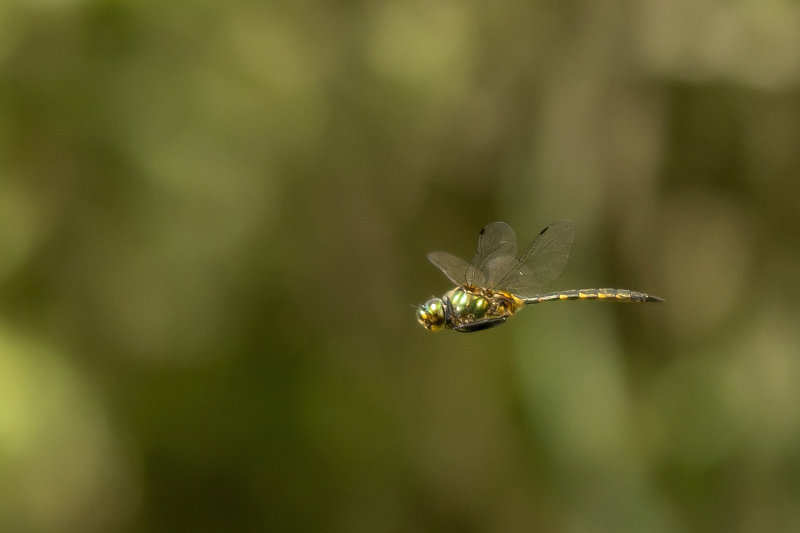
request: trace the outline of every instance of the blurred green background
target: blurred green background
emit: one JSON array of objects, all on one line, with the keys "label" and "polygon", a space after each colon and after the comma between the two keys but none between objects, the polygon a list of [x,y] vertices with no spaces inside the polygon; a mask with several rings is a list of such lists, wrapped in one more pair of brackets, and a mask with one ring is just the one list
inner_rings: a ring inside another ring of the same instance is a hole
[{"label": "blurred green background", "polygon": [[[495,2],[475,1],[332,2],[7,0],[0,5],[0,530],[12,532],[194,531],[477,532],[771,532],[800,530],[800,231],[800,3],[787,1]],[[450,288],[424,255],[439,248],[470,258],[479,228],[496,219],[512,224],[523,246],[547,223],[570,218],[578,230],[572,258],[556,289],[607,286],[640,290],[666,298],[664,305],[548,304],[527,309],[501,328],[471,335],[426,332],[415,322],[413,306]]]}]

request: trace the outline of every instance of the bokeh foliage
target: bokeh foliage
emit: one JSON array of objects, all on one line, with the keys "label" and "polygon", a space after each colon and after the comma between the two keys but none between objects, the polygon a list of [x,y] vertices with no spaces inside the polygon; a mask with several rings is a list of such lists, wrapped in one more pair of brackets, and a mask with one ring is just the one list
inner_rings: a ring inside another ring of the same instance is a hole
[{"label": "bokeh foliage", "polygon": [[[800,293],[796,279],[800,263],[800,5],[791,1],[492,2],[135,2],[131,0],[11,0],[0,9],[0,531],[562,531],[566,532],[795,531],[800,527]],[[414,322],[412,306],[449,288],[424,255],[442,248],[469,259],[477,230],[490,220],[506,220],[526,242],[551,220],[573,219],[578,233],[570,265],[558,288],[613,286],[642,290],[667,298],[664,305],[548,304],[524,311],[504,327],[475,335],[427,334]]]}]

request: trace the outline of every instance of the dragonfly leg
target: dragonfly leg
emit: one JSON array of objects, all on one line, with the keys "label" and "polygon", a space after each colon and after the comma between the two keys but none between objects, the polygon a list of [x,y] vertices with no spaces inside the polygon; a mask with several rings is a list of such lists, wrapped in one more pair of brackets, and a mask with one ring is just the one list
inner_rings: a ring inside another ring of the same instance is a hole
[{"label": "dragonfly leg", "polygon": [[488,329],[502,325],[508,317],[498,317],[494,318],[491,318],[474,321],[464,325],[451,328],[455,331],[462,332],[473,332]]}]

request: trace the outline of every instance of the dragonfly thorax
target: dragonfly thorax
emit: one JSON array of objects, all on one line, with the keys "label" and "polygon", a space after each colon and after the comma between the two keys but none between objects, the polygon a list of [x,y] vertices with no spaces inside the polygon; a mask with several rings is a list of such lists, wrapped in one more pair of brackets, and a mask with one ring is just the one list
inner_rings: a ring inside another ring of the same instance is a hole
[{"label": "dragonfly thorax", "polygon": [[515,311],[523,305],[522,301],[507,293],[500,291],[467,287],[458,287],[445,294],[443,298],[449,305],[450,316],[448,318],[448,326],[457,329],[463,328],[479,322],[508,318],[513,315]]},{"label": "dragonfly thorax", "polygon": [[455,317],[471,317],[475,319],[483,318],[489,308],[489,301],[485,295],[478,291],[469,290],[463,287],[458,287],[445,294],[444,298],[450,301],[450,310]]}]

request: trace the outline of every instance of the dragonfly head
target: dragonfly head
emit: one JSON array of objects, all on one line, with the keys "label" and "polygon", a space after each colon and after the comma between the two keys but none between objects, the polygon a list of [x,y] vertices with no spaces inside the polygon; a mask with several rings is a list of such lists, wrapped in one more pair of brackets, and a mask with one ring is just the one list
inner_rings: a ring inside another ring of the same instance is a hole
[{"label": "dragonfly head", "polygon": [[443,329],[446,323],[445,308],[444,301],[440,298],[433,298],[418,307],[416,314],[417,320],[422,326],[431,331],[439,331]]}]

